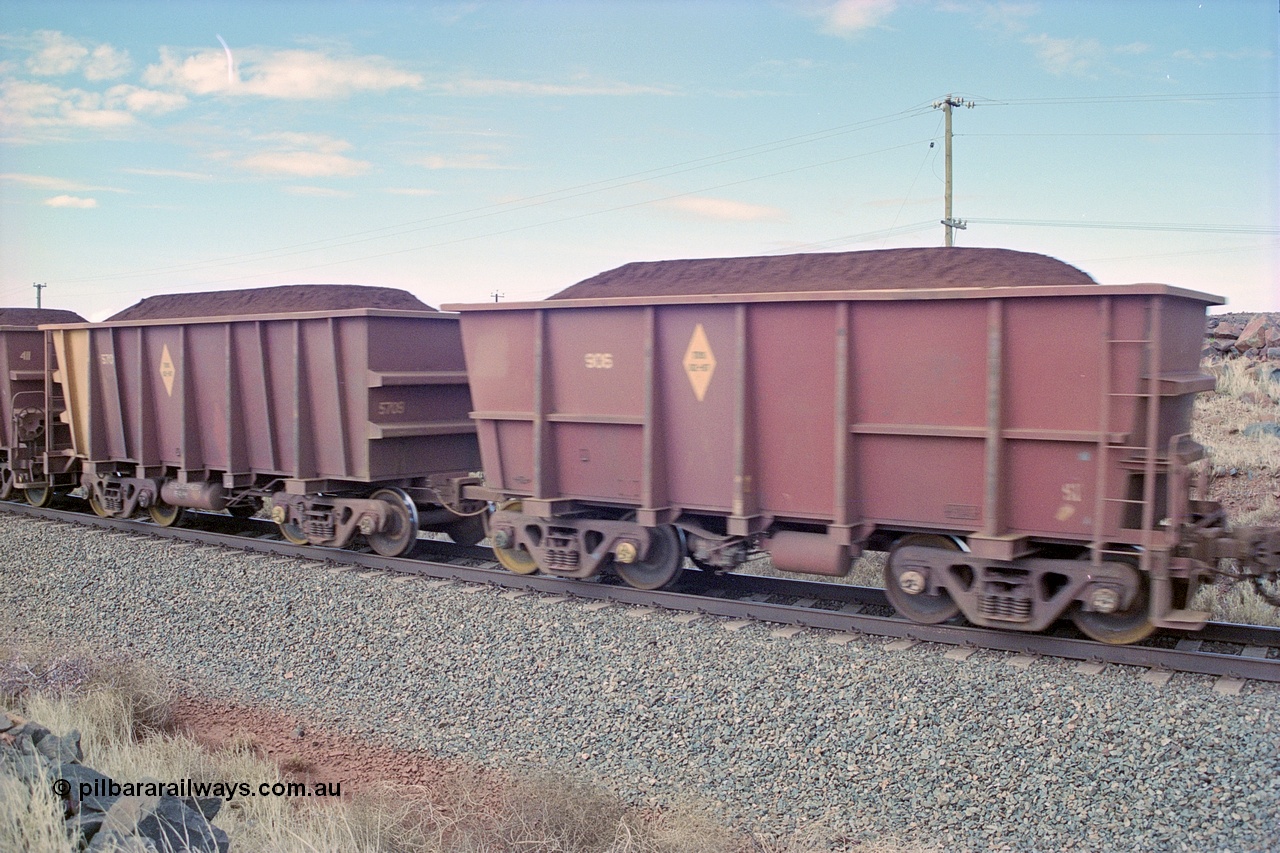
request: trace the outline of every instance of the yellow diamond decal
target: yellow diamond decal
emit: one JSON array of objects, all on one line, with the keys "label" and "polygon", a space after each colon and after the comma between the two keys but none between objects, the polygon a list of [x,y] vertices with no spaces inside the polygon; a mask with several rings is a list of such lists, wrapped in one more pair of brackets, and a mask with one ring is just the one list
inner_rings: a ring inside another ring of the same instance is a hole
[{"label": "yellow diamond decal", "polygon": [[171,358],[170,353],[166,343],[162,350],[162,357],[160,363],[160,374],[165,386],[168,395],[172,397],[172,392],[175,375],[175,368]]},{"label": "yellow diamond decal", "polygon": [[693,390],[698,401],[703,400],[713,374],[716,362],[702,324],[697,324],[690,341],[682,363],[691,383]]}]

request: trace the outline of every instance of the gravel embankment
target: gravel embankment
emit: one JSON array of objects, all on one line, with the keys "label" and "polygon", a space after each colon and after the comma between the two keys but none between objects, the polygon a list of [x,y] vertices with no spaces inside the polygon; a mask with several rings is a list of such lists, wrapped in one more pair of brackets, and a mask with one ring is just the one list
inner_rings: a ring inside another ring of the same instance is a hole
[{"label": "gravel embankment", "polygon": [[723,620],[705,618],[685,627],[662,612],[638,619],[619,606],[593,612],[576,602],[546,604],[538,595],[509,601],[498,591],[459,584],[433,590],[422,580],[344,571],[318,563],[250,555],[0,515],[0,620],[35,638],[134,654],[213,696],[266,703],[389,738],[398,744],[495,764],[547,765],[601,781],[634,801],[663,803],[693,795],[720,804],[727,819],[755,831],[781,835],[817,820],[854,838],[895,837],[953,850],[1280,850],[1280,687],[1250,683],[1239,697],[1214,694],[1209,677],[1178,675],[1163,689],[1142,684],[1137,670],[1111,666],[1099,676],[1081,675],[1068,662],[1040,661],[1021,671],[1002,653],[978,652],[966,662],[946,661],[939,646],[887,651],[888,641],[870,638],[835,646],[822,631],[774,640],[767,625],[726,632]]}]

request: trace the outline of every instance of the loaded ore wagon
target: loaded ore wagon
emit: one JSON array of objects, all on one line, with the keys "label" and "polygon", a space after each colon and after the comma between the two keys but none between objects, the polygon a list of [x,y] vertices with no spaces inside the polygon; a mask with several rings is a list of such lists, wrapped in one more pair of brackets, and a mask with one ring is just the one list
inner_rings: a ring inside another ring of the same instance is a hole
[{"label": "loaded ore wagon", "polygon": [[43,323],[83,322],[83,318],[73,312],[55,309],[0,308],[0,500],[8,500],[21,490],[32,505],[47,506],[53,498],[55,486],[72,485],[77,475],[77,461],[72,453],[68,428],[57,418],[63,407],[61,396],[47,384],[46,363],[49,357],[44,336],[38,327]]},{"label": "loaded ore wagon", "polygon": [[83,465],[81,482],[94,511],[103,516],[128,516],[144,508],[159,525],[175,524],[186,507],[250,516],[264,506],[290,542],[341,547],[362,533],[377,553],[399,556],[413,547],[419,528],[446,531],[458,540],[476,542],[484,532],[474,504],[462,505],[457,492],[479,461],[456,316],[438,313],[405,292],[382,288],[310,285],[245,291],[153,297],[102,323],[45,326],[56,349],[72,444]]},{"label": "loaded ore wagon", "polygon": [[1208,615],[1186,609],[1199,578],[1221,556],[1240,556],[1276,572],[1280,539],[1275,532],[1228,534],[1216,504],[1190,498],[1190,467],[1203,453],[1189,435],[1193,396],[1214,386],[1198,369],[1205,310],[1220,298],[1160,284],[1103,286],[1075,268],[1047,257],[1003,250],[956,248],[634,263],[589,279],[544,302],[447,306],[460,312],[487,491],[498,506],[488,525],[498,557],[509,569],[583,578],[609,570],[638,588],[658,588],[673,583],[689,560],[707,570],[731,569],[762,548],[780,570],[839,576],[864,549],[889,550],[884,586],[893,605],[909,619],[934,624],[961,614],[977,625],[1041,631],[1066,613],[1091,637],[1109,642],[1135,642],[1158,626],[1198,628]]}]

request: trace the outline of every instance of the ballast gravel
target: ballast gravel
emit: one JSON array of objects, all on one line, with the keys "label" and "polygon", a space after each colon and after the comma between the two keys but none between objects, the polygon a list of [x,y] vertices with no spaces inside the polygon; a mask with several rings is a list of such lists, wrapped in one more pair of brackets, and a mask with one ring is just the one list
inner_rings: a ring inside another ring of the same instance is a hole
[{"label": "ballast gravel", "polygon": [[500,589],[343,570],[317,562],[250,554],[0,514],[0,617],[8,631],[147,660],[208,695],[271,705],[406,746],[504,767],[547,766],[603,783],[633,802],[660,805],[695,797],[746,830],[780,837],[818,825],[850,840],[888,838],[944,850],[1091,851],[1174,850],[1268,851],[1280,849],[1280,686],[1250,682],[1236,697],[1213,692],[1213,678],[1178,674],[1163,688],[1140,682],[1141,669],[1110,666],[1098,675],[1081,674],[1070,661],[1040,660],[1021,670],[1008,654],[979,651],[962,662],[945,658],[946,647],[925,644],[895,653],[884,639],[862,638],[838,645],[820,630],[775,639],[768,624],[725,631],[725,620],[708,617],[684,624],[662,611],[637,619],[619,605],[591,611],[575,599],[547,604],[545,596],[506,597]]}]

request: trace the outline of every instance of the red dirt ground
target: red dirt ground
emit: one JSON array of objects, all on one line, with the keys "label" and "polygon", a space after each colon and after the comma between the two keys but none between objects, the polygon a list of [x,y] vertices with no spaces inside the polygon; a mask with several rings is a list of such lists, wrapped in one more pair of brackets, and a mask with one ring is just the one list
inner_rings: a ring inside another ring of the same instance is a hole
[{"label": "red dirt ground", "polygon": [[213,751],[247,745],[262,759],[275,763],[287,778],[308,782],[340,782],[343,796],[348,797],[389,783],[402,793],[414,789],[426,792],[441,785],[446,777],[457,772],[463,766],[409,750],[400,750],[366,739],[359,734],[337,731],[313,724],[298,716],[252,707],[183,695],[172,704],[174,732],[191,738],[207,750]]}]

